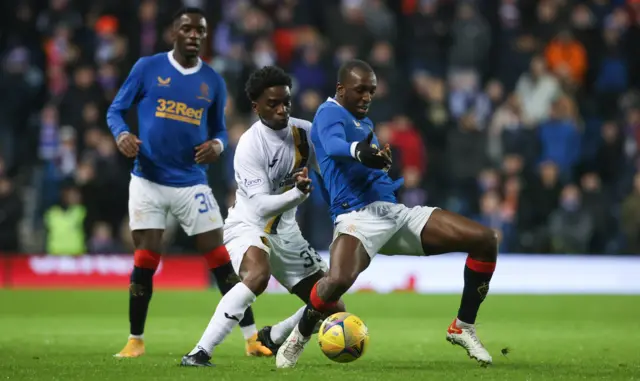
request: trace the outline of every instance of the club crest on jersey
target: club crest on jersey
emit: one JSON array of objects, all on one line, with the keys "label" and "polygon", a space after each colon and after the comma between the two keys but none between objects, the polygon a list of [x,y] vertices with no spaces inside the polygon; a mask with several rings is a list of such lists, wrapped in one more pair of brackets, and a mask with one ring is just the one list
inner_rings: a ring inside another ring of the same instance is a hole
[{"label": "club crest on jersey", "polygon": [[211,101],[211,99],[209,97],[209,86],[205,83],[204,82],[200,85],[200,89],[201,95],[200,95],[195,98],[199,99],[204,100],[210,103]]},{"label": "club crest on jersey", "polygon": [[167,77],[166,79],[161,78],[163,77],[158,76],[157,79],[159,88],[160,87],[170,87],[171,77]]}]

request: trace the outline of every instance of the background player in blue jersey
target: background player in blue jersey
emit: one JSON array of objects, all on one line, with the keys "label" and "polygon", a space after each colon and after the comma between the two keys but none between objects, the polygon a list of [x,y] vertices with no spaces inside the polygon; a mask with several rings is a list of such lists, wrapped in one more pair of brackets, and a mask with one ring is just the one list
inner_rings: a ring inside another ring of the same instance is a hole
[{"label": "background player in blue jersey", "polygon": [[[152,278],[160,262],[161,242],[168,212],[176,217],[187,234],[195,237],[197,249],[204,254],[209,267],[214,273],[222,292],[227,294],[221,300],[214,316],[223,333],[232,329],[238,322],[237,316],[246,316],[243,332],[247,341],[247,353],[270,355],[271,351],[259,343],[252,313],[247,308],[256,297],[237,277],[230,262],[230,257],[223,243],[223,221],[217,204],[207,183],[207,164],[216,161],[223,151],[227,140],[224,111],[226,100],[226,89],[224,81],[214,70],[199,59],[200,48],[206,36],[206,20],[201,10],[194,8],[186,8],[179,11],[173,19],[174,50],[142,58],[135,64],[107,112],[107,122],[117,142],[118,148],[125,156],[135,159],[129,190],[129,217],[135,249],[133,271],[131,277],[129,310],[130,338],[118,357],[137,357],[144,354],[143,332],[153,288]],[[130,131],[124,119],[125,114],[135,103],[139,122],[139,137]]]},{"label": "background player in blue jersey", "polygon": [[372,258],[378,253],[390,255],[430,255],[451,252],[467,252],[468,256],[464,270],[464,289],[458,314],[448,328],[447,340],[466,349],[469,356],[484,365],[492,363],[492,358],[476,335],[475,322],[480,305],[486,296],[497,259],[498,241],[494,231],[459,215],[436,208],[420,207],[409,208],[397,202],[394,194],[403,181],[393,181],[385,171],[391,163],[389,147],[380,150],[373,132],[373,124],[366,116],[376,89],[376,75],[365,61],[355,60],[346,63],[339,69],[336,95],[320,106],[315,115],[311,133],[324,183],[330,198],[330,210],[335,223],[334,239],[330,248],[330,270],[313,288],[307,310],[300,322],[277,352],[276,363],[278,367],[293,367],[297,362],[316,324],[326,311],[331,310],[342,295],[352,286],[359,274],[367,268]]}]

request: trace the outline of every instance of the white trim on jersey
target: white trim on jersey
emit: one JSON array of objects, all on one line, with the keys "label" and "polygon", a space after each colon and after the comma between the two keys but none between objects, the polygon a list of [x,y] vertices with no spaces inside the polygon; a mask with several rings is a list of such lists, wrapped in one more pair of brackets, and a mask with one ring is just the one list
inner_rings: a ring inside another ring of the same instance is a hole
[{"label": "white trim on jersey", "polygon": [[195,67],[189,68],[185,68],[178,63],[173,56],[174,50],[172,50],[167,53],[168,55],[168,59],[171,65],[179,72],[183,75],[189,75],[197,73],[201,68],[203,64],[201,59],[199,57],[197,63]]}]

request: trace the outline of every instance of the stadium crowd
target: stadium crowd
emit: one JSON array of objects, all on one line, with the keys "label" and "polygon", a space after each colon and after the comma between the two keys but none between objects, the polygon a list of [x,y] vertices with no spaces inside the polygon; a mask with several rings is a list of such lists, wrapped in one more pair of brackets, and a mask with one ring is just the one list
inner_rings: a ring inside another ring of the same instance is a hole
[{"label": "stadium crowd", "polygon": [[[235,183],[233,173],[234,144],[255,119],[243,90],[250,71],[266,65],[278,64],[294,76],[294,116],[311,120],[318,105],[334,92],[337,67],[353,56],[367,60],[378,73],[378,90],[370,113],[380,139],[394,148],[394,176],[405,176],[405,185],[398,196],[405,205],[431,204],[464,214],[501,232],[501,252],[546,253],[640,253],[640,43],[640,1],[636,0],[226,0],[217,1],[197,0],[6,0],[0,6],[0,196],[0,251],[66,254],[126,252],[131,248],[126,217],[130,162],[119,153],[105,123],[105,111],[137,57],[171,49],[168,20],[181,5],[206,8],[210,30],[204,60],[224,76],[230,96],[226,111],[230,142],[221,161],[210,168],[210,183],[223,210],[233,202]],[[304,236],[318,249],[327,249],[333,228],[323,198],[316,192],[298,211]],[[167,234],[168,251],[188,252],[192,244],[177,228]],[[135,129],[136,115],[132,111],[128,118]]]}]

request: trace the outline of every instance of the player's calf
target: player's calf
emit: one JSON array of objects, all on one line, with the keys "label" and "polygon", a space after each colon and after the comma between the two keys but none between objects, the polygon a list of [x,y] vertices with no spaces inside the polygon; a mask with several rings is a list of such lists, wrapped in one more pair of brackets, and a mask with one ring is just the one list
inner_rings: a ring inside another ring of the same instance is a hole
[{"label": "player's calf", "polygon": [[153,291],[153,276],[160,262],[160,255],[150,250],[136,250],[134,254],[134,268],[131,274],[131,280],[129,288],[129,310],[130,332],[129,340],[125,346],[115,357],[138,357],[144,354],[143,334],[148,310]]},{"label": "player's calf", "polygon": [[495,269],[498,252],[498,237],[494,231],[478,223],[456,214],[438,209],[434,211],[421,233],[421,241],[426,254],[435,254],[451,252],[467,252],[468,256],[464,267],[464,287],[457,317],[449,327],[446,338],[450,342],[464,348],[469,356],[484,364],[491,364],[491,357],[479,339],[476,334],[475,322],[481,304],[487,296],[489,289],[489,285]]},{"label": "player's calf", "polygon": [[480,227],[474,230],[475,236],[468,239],[473,243],[473,249],[468,251],[468,256],[465,264],[464,273],[464,288],[460,308],[458,314],[458,318],[462,321],[469,324],[474,324],[481,304],[487,296],[491,279],[495,270],[498,251],[498,238],[496,233],[491,229],[484,227]]}]

